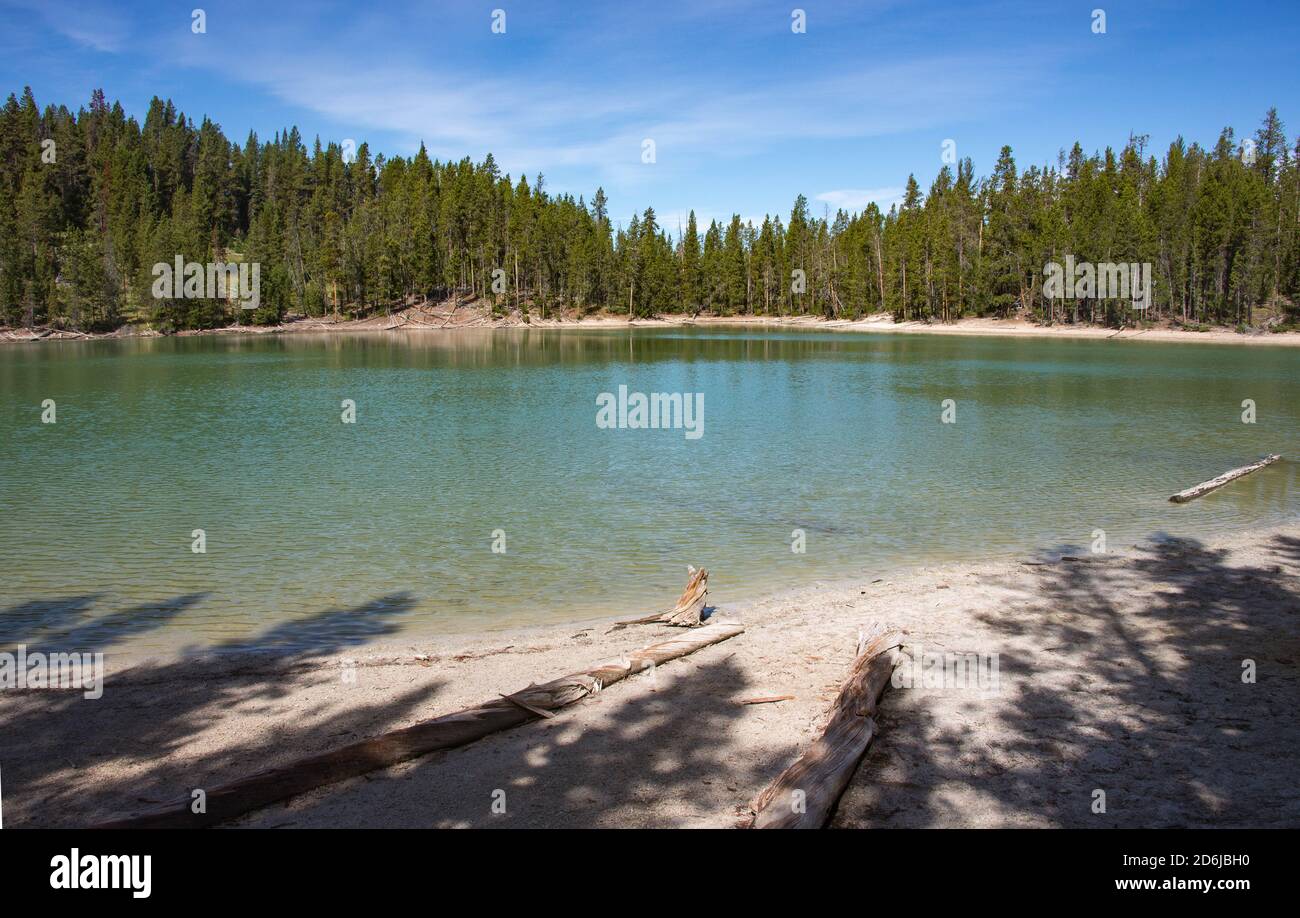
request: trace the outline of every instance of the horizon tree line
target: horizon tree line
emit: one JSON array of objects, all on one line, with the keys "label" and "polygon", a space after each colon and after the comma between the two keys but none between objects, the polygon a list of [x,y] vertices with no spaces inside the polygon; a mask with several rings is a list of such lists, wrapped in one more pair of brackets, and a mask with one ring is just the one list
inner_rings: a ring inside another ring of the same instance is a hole
[{"label": "horizon tree line", "polygon": [[[1118,324],[1165,317],[1189,324],[1244,324],[1261,305],[1295,322],[1300,298],[1300,138],[1290,145],[1276,109],[1269,109],[1254,136],[1238,143],[1228,127],[1210,149],[1177,138],[1158,161],[1144,136],[1131,136],[1122,148],[1087,155],[1077,142],[1052,163],[1018,168],[1010,147],[1003,147],[989,177],[977,178],[970,158],[942,166],[926,194],[911,174],[899,205],[815,216],[800,194],[788,215],[699,226],[693,211],[674,239],[650,207],[615,226],[602,188],[590,198],[548,193],[544,176],[510,178],[492,158],[440,162],[421,149],[412,157],[372,155],[364,142],[348,157],[339,143],[305,145],[296,127],[236,144],[208,117],[195,121],[155,96],[141,124],[96,89],[87,107],[38,106],[29,87],[0,108],[0,324],[106,330],[136,320],[167,330],[210,328],[237,322],[277,323],[288,314],[358,316],[419,302],[481,297],[499,312],[605,311],[643,317],[661,313],[858,316],[884,311],[904,320],[951,321],[968,316],[1029,315],[1040,321]],[[1151,308],[1138,315],[1126,299],[1060,301],[1043,297],[1044,268],[1069,256],[1092,263],[1151,263],[1155,288]],[[180,256],[191,262],[252,261],[261,264],[261,306],[250,314],[221,299],[155,298],[153,266]]]}]

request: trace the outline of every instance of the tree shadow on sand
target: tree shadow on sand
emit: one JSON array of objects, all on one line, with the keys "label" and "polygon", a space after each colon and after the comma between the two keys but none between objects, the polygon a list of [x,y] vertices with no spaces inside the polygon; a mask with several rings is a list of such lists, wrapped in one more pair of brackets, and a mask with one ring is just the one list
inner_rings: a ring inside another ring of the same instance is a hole
[{"label": "tree shadow on sand", "polygon": [[[140,665],[105,684],[114,704],[100,708],[77,692],[32,692],[0,711],[7,819],[11,826],[82,826],[184,800],[196,788],[208,788],[450,711],[436,702],[446,671],[410,664],[412,688],[399,694],[378,685],[368,697],[342,682],[340,661],[319,659],[389,633],[415,601],[407,594],[394,594],[351,609],[332,610],[272,627],[254,639],[228,643],[205,655]],[[748,680],[722,647],[705,649],[695,658],[631,678],[544,721],[535,721],[464,747],[424,757],[254,812],[243,823],[254,825],[514,825],[641,825],[654,818],[729,825],[756,788],[786,764],[795,750],[776,746],[766,755],[738,761],[726,736],[734,720],[765,715],[735,702]],[[210,730],[233,711],[256,719],[258,729],[246,739],[222,736],[214,749]],[[496,788],[507,792],[506,814],[491,812]],[[632,639],[638,644],[667,636],[647,632]]]},{"label": "tree shadow on sand", "polygon": [[[961,638],[975,651],[999,654],[1000,692],[891,690],[882,706],[881,732],[840,805],[833,824],[840,827],[976,825],[1113,826],[1294,826],[1300,824],[1300,802],[1291,785],[1300,765],[1300,539],[1279,537],[1245,560],[1190,539],[1166,538],[1130,556],[1086,556],[1031,567],[1001,584],[1008,601],[973,611]],[[337,667],[302,664],[302,655],[334,653],[389,633],[414,601],[402,592],[350,609],[327,610],[223,647],[242,661],[192,659],[136,667],[113,691],[126,696],[101,712],[77,693],[36,693],[0,710],[7,815],[13,825],[80,825],[185,798],[194,787],[209,787],[438,714],[439,671],[414,667],[411,689],[365,696],[341,686]],[[723,825],[798,753],[779,745],[742,759],[729,732],[761,712],[735,704],[749,680],[722,645],[658,670],[656,692],[645,673],[547,719],[312,793],[247,816],[244,825],[542,826]],[[276,725],[202,755],[198,736],[231,709]],[[308,689],[313,703],[287,717],[276,702]],[[1252,661],[1255,681],[1242,681],[1243,661]],[[287,654],[247,654],[272,644]],[[1095,812],[1096,791],[1105,792],[1105,812]]]},{"label": "tree shadow on sand", "polygon": [[[441,683],[431,680],[404,694],[361,705],[337,668],[304,665],[303,661],[335,653],[397,631],[400,617],[416,606],[411,593],[394,593],[356,607],[327,610],[273,626],[254,639],[225,641],[201,656],[189,655],[171,661],[143,663],[107,679],[103,692],[114,694],[112,706],[85,698],[82,690],[31,690],[5,698],[0,713],[0,765],[4,770],[6,814],[11,825],[80,825],[188,795],[189,790],[236,778],[280,762],[356,740],[362,730],[378,729],[407,717],[434,697]],[[188,748],[197,735],[230,711],[271,712],[276,703],[306,685],[336,686],[349,704],[329,710],[327,701],[298,712],[285,725],[242,744],[238,742],[203,757]],[[47,644],[44,631],[37,633],[38,646],[94,651],[163,623],[201,598],[192,594],[149,606],[154,613],[132,623],[127,610],[67,627]],[[67,603],[80,615],[87,603]]]},{"label": "tree shadow on sand", "polygon": [[[248,826],[453,828],[564,828],[673,826],[685,824],[728,826],[737,823],[741,807],[763,783],[787,765],[794,750],[779,748],[746,759],[738,757],[727,735],[739,718],[760,714],[735,702],[750,685],[745,674],[726,653],[714,661],[684,660],[662,668],[654,677],[643,674],[562,711],[554,718],[495,734],[468,746],[423,757],[405,765],[304,796],[287,807],[271,807],[240,822]],[[721,646],[700,653],[721,653]]]},{"label": "tree shadow on sand", "polygon": [[[1279,535],[1252,563],[1231,563],[1229,551],[1208,548],[1194,539],[1162,537],[1134,557],[1094,556],[1030,568],[1029,578],[1004,585],[1019,595],[996,612],[976,613],[973,639],[983,652],[999,652],[1001,693],[892,691],[885,699],[881,740],[870,752],[839,808],[836,826],[1039,825],[1090,827],[1231,826],[1300,826],[1300,800],[1293,788],[1300,761],[1300,592],[1300,540]],[[1098,790],[1105,793],[1105,812],[1097,812]],[[1242,679],[1251,662],[1255,682]]]}]

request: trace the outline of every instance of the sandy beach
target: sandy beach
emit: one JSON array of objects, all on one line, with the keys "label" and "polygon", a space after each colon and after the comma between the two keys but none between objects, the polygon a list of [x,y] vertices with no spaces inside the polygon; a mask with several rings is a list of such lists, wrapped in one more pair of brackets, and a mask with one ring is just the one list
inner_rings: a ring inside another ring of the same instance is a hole
[{"label": "sandy beach", "polygon": [[[579,318],[571,314],[541,318],[535,314],[526,318],[517,312],[495,318],[478,306],[453,307],[447,303],[436,306],[416,306],[361,319],[302,319],[274,326],[241,325],[201,331],[181,331],[177,336],[372,333],[423,333],[460,328],[602,328],[700,326],[774,328],[798,328],[821,331],[1005,337],[1091,339],[1282,346],[1300,346],[1300,332],[1271,333],[1259,329],[1245,334],[1222,326],[1199,331],[1173,327],[1132,328],[1118,329],[1095,325],[1043,325],[1020,318],[964,318],[951,323],[898,322],[888,312],[856,319],[829,319],[813,316],[690,316],[673,314],[629,320],[626,316],[597,314]],[[157,332],[126,327],[107,334],[89,334],[54,331],[35,336],[27,330],[0,327],[0,343],[150,337],[161,337]]]},{"label": "sandy beach", "polygon": [[[714,594],[715,617],[744,621],[746,633],[608,688],[548,718],[310,793],[235,821],[246,826],[520,827],[735,826],[745,824],[753,797],[816,737],[854,653],[859,629],[878,622],[902,631],[909,653],[997,655],[997,687],[893,687],[883,697],[880,731],[833,818],[836,827],[957,826],[1300,826],[1300,800],[1293,790],[1300,754],[1300,523],[1212,541],[1166,537],[1120,552],[1093,556],[1085,549],[1019,560],[916,568],[888,578],[809,585],[741,606]],[[140,660],[113,657],[102,699],[89,701],[76,691],[0,692],[6,826],[81,826],[188,797],[191,792],[436,716],[625,654],[676,632],[662,625],[610,630],[614,615],[596,622],[403,643],[361,645],[307,657]],[[793,694],[793,700],[742,706],[742,698]],[[1243,661],[1253,661],[1254,681],[1243,681]],[[1105,791],[1105,812],[1095,812],[1096,791]]]}]

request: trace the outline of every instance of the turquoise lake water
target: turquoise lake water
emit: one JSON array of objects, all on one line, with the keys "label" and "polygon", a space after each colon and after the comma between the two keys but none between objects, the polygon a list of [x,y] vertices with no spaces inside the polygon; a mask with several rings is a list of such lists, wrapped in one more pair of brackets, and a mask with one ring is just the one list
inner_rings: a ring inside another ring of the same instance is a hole
[{"label": "turquoise lake water", "polygon": [[[647,613],[672,603],[691,563],[710,568],[712,596],[720,606],[819,579],[874,575],[911,564],[1020,554],[1090,543],[1097,528],[1117,547],[1162,531],[1205,537],[1296,518],[1296,465],[1287,460],[1190,505],[1170,505],[1169,494],[1271,452],[1300,455],[1300,349],[1189,344],[691,328],[461,330],[395,335],[214,337],[44,343],[0,347],[0,643],[67,644],[79,649],[208,647],[333,649],[376,638]],[[631,392],[704,394],[703,436],[691,440],[683,429],[601,429],[596,398],[622,385]],[[1242,424],[1243,399],[1255,401],[1257,423]],[[944,399],[954,399],[956,423],[941,423]],[[356,404],[356,423],[341,422],[344,399]],[[56,423],[41,423],[46,399],[55,401]],[[790,550],[795,529],[804,530],[805,553]],[[205,531],[206,553],[191,550],[198,529]],[[495,530],[504,531],[504,554],[492,551]]]}]

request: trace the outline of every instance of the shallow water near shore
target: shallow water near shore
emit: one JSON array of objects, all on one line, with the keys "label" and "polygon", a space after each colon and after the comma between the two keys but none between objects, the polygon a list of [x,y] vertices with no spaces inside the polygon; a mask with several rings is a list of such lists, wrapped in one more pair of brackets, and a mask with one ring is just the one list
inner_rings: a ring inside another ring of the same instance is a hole
[{"label": "shallow water near shore", "polygon": [[[646,328],[466,330],[388,335],[201,337],[13,345],[0,350],[0,643],[82,649],[341,650],[371,639],[642,614],[672,603],[692,562],[710,567],[712,596],[721,605],[813,580],[875,575],[902,566],[1060,550],[1087,552],[1099,529],[1116,548],[1161,531],[1207,537],[1294,518],[1300,426],[1300,353],[1286,348],[831,333],[790,329]],[[637,393],[703,393],[703,436],[691,440],[682,429],[601,429],[596,397],[622,385]],[[1273,451],[1288,459],[1188,505],[1169,504],[1169,494]],[[1254,400],[1258,422],[1242,424],[1242,400]],[[356,424],[342,424],[343,400],[356,402]],[[57,423],[41,423],[45,399],[56,402]],[[955,400],[955,424],[941,423],[944,399]],[[190,550],[199,528],[206,537],[206,554]],[[799,529],[807,551],[790,550]]]}]

